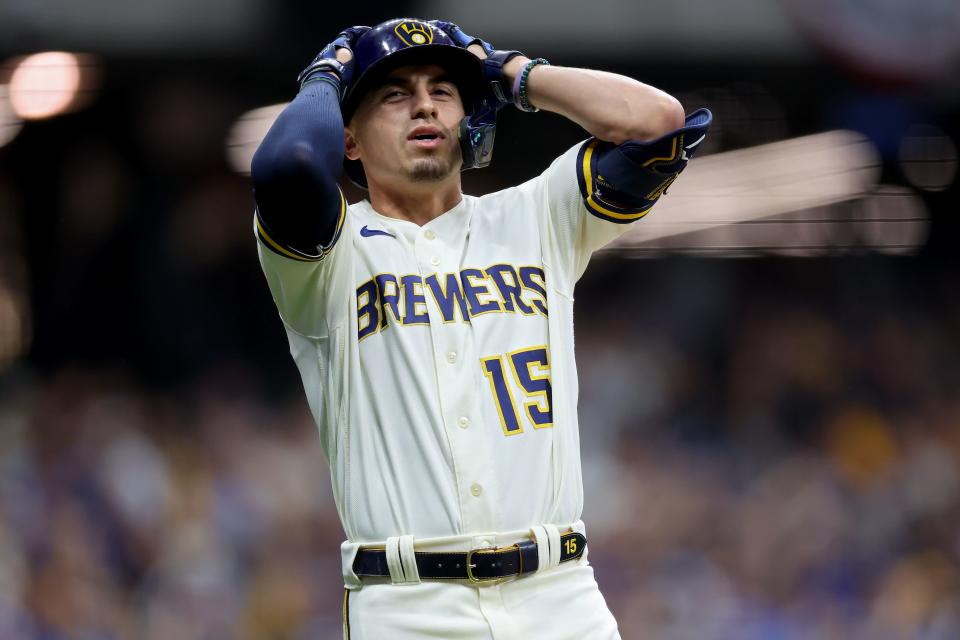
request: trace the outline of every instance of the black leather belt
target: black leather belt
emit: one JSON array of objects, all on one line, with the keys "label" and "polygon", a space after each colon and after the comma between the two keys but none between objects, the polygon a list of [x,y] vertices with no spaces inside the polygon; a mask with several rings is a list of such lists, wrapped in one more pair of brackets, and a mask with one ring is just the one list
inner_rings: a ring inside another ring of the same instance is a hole
[{"label": "black leather belt", "polygon": [[[537,571],[539,564],[538,544],[532,540],[526,540],[508,547],[471,550],[467,552],[414,552],[420,579],[449,580],[468,580],[475,583],[526,575]],[[385,549],[360,549],[352,566],[355,574],[360,577],[390,577],[390,572],[387,563]],[[587,544],[585,536],[575,531],[560,535],[561,554],[560,563],[581,558]]]}]

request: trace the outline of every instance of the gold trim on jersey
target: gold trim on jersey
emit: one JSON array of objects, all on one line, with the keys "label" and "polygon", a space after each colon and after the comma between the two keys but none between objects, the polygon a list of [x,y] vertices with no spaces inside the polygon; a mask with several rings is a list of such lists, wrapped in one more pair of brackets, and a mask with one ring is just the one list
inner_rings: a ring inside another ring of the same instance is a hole
[{"label": "gold trim on jersey", "polygon": [[[507,360],[517,385],[523,390],[530,401],[523,402],[526,414],[535,429],[553,428],[553,423],[551,372],[548,346],[545,344],[528,347],[524,347],[507,353]],[[549,393],[547,389],[531,391],[521,377],[516,365],[515,355],[522,353],[543,351],[544,361],[529,361],[525,363],[525,373],[528,379],[533,383],[545,381],[550,388]],[[539,422],[534,413],[534,409],[542,416],[550,416],[550,420]],[[535,366],[539,371],[535,373],[530,369]],[[542,399],[543,405],[539,404]]]},{"label": "gold trim on jersey", "polygon": [[[523,424],[516,409],[516,405],[510,385],[506,378],[506,368],[503,363],[503,356],[499,355],[480,358],[481,368],[489,383],[499,417],[504,436],[512,436],[524,433]],[[497,383],[494,370],[487,366],[487,362],[495,362],[499,366],[500,380],[503,386],[506,398],[503,398],[497,388]],[[509,429],[508,418],[504,413],[504,403],[506,403],[513,421],[516,425],[516,429]]]},{"label": "gold trim on jersey", "polygon": [[588,142],[584,152],[582,162],[580,166],[584,179],[584,186],[586,190],[586,204],[591,211],[599,216],[619,223],[632,222],[641,218],[652,209],[653,205],[636,211],[615,211],[609,208],[611,205],[600,202],[594,192],[594,184],[591,166],[594,150],[598,143],[598,138]]}]

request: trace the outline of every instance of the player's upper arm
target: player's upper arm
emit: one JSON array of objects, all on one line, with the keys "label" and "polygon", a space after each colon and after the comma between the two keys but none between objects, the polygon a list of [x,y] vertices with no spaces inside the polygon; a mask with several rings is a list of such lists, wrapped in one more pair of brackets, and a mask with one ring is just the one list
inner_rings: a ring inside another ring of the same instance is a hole
[{"label": "player's upper arm", "polygon": [[347,284],[350,271],[350,241],[337,241],[344,231],[350,227],[350,220],[343,202],[337,234],[329,248],[322,251],[317,258],[301,255],[284,246],[277,243],[263,230],[259,216],[254,216],[254,232],[257,237],[259,259],[271,293],[280,315],[286,325],[298,334],[314,338],[321,338],[327,335],[337,321],[337,310],[330,307],[332,300],[350,300]]},{"label": "player's upper arm", "polygon": [[589,174],[584,172],[584,158],[589,163],[595,162],[592,156],[596,139],[592,138],[573,147],[554,161],[541,177],[542,198],[546,201],[541,208],[542,221],[549,239],[545,249],[545,257],[556,274],[563,274],[565,288],[569,293],[585,269],[593,252],[614,240],[626,230],[627,225],[598,215],[585,204],[590,194],[584,186],[584,179],[593,180],[595,176],[588,163]]},{"label": "player's upper arm", "polygon": [[281,316],[287,325],[296,332],[309,336],[325,336],[329,324],[326,304],[338,285],[338,255],[345,252],[338,245],[347,221],[347,204],[337,182],[341,172],[344,149],[344,131],[337,90],[328,83],[319,82],[306,85],[277,118],[253,157],[251,169],[256,207],[254,222],[261,264]]},{"label": "player's upper arm", "polygon": [[336,243],[342,226],[345,203],[337,182],[341,172],[344,150],[344,130],[337,91],[329,83],[318,82],[306,86],[277,118],[258,148],[251,163],[251,175],[257,207],[258,234],[269,248],[293,259],[318,259]]}]

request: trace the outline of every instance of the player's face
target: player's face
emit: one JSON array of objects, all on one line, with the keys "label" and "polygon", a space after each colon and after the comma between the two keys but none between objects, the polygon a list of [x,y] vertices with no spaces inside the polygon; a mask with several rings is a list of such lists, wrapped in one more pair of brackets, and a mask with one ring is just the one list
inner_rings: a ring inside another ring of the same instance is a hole
[{"label": "player's face", "polygon": [[384,82],[367,93],[347,128],[346,153],[348,158],[362,160],[368,181],[396,185],[412,182],[438,182],[458,175],[462,161],[457,134],[459,124],[465,114],[458,90],[443,68],[435,65],[404,66],[390,73]]}]

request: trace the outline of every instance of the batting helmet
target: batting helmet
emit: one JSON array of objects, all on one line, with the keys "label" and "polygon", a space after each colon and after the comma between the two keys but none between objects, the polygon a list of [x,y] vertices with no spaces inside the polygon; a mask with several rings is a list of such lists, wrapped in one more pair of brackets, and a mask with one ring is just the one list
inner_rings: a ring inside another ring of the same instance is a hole
[{"label": "batting helmet", "polygon": [[[358,38],[353,47],[354,81],[347,88],[341,103],[344,122],[348,124],[365,93],[390,71],[404,65],[435,64],[445,67],[457,86],[467,115],[461,122],[458,133],[463,159],[462,170],[486,166],[491,161],[496,124],[496,110],[488,107],[483,98],[485,84],[482,62],[472,53],[457,45],[444,31],[424,20],[401,18],[387,21],[373,27]],[[344,158],[344,165],[347,175],[356,184],[366,190],[367,184],[361,161]]]}]

